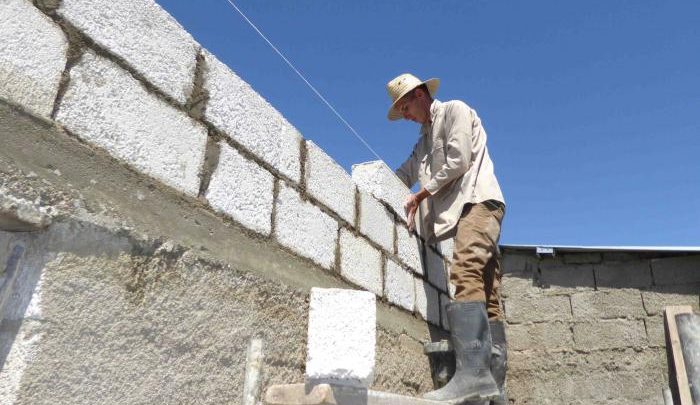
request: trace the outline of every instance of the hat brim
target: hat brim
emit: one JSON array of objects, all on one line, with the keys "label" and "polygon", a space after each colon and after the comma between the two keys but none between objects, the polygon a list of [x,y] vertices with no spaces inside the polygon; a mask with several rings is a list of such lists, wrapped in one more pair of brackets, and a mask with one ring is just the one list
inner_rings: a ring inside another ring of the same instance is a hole
[{"label": "hat brim", "polygon": [[404,116],[395,108],[396,103],[407,94],[414,89],[419,86],[425,84],[430,94],[431,98],[435,98],[435,95],[438,89],[441,81],[437,78],[432,78],[420,83],[413,87],[408,89],[401,94],[401,96],[396,99],[389,109],[387,117],[391,121],[400,119]]}]

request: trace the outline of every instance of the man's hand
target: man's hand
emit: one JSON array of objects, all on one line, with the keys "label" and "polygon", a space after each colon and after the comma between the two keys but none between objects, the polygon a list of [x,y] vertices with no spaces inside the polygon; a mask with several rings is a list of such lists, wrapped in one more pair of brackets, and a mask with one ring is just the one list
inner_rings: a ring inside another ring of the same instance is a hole
[{"label": "man's hand", "polygon": [[424,199],[430,195],[428,191],[423,188],[417,193],[408,195],[404,201],[404,206],[405,212],[407,216],[407,222],[409,231],[413,231],[415,227],[415,215],[418,209],[420,202]]}]

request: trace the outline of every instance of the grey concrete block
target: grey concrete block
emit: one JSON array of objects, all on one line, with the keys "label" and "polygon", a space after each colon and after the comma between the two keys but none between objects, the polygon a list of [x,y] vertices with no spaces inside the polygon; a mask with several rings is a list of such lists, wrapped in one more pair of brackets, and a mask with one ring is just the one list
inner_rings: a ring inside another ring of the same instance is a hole
[{"label": "grey concrete block", "polygon": [[370,239],[379,245],[388,252],[393,253],[394,247],[394,223],[393,218],[382,204],[370,194],[360,191],[360,201],[359,230]]},{"label": "grey concrete block", "polygon": [[454,237],[446,240],[441,241],[437,244],[438,250],[448,262],[451,262],[453,258],[454,244]]},{"label": "grey concrete block", "polygon": [[342,276],[353,283],[379,296],[383,295],[382,264],[382,259],[381,252],[370,245],[364,238],[356,236],[351,232],[346,229],[341,229],[340,236],[340,271]]},{"label": "grey concrete block", "polygon": [[405,221],[406,218],[403,207],[403,202],[410,191],[383,161],[373,161],[352,166],[352,177],[359,189],[368,192],[387,204]]},{"label": "grey concrete block", "polygon": [[572,319],[571,306],[570,301],[568,296],[543,296],[529,297],[524,296],[520,297],[513,297],[506,300],[504,305],[507,321],[511,323],[537,322],[558,320],[559,321],[566,321]]},{"label": "grey concrete block", "polygon": [[529,296],[530,297],[537,296],[542,294],[542,289],[537,285],[536,285],[531,277],[521,276],[517,273],[510,273],[503,275],[501,281],[501,296],[507,299],[511,297]]},{"label": "grey concrete block", "polygon": [[305,170],[307,192],[328,207],[351,225],[355,227],[355,186],[349,174],[317,145],[311,141],[306,141],[307,154]]},{"label": "grey concrete block", "polygon": [[628,288],[648,288],[652,285],[650,263],[648,260],[634,260],[636,261],[614,262],[605,262],[594,266],[596,281],[598,287]]},{"label": "grey concrete block", "polygon": [[66,54],[68,43],[61,29],[27,0],[7,0],[0,3],[0,13],[3,22],[0,26],[0,81],[0,98],[20,105],[40,116],[47,117],[51,114],[56,96],[61,75],[66,63]]},{"label": "grey concrete block", "polygon": [[416,308],[417,313],[424,319],[433,324],[439,326],[441,321],[440,316],[440,308],[439,292],[434,288],[420,279],[416,278],[415,280]]},{"label": "grey concrete block", "polygon": [[542,350],[569,349],[573,347],[573,334],[569,323],[555,322],[516,324],[508,326],[508,339],[509,349],[517,351],[520,350]]},{"label": "grey concrete block", "polygon": [[275,236],[279,243],[304,257],[308,258],[325,268],[329,269],[334,265],[338,230],[338,222],[310,203],[302,200],[298,193],[281,181],[278,196],[276,200]]},{"label": "grey concrete block", "polygon": [[560,255],[563,260],[564,264],[594,264],[602,262],[602,257],[601,253],[595,252],[578,252],[576,253],[565,253]]},{"label": "grey concrete block", "polygon": [[204,118],[232,139],[241,144],[255,155],[295,182],[300,182],[301,170],[300,143],[302,138],[298,131],[273,107],[225,65],[208,52],[204,52],[206,64],[204,75],[204,87],[209,95]]},{"label": "grey concrete block", "polygon": [[700,292],[700,285],[695,285],[691,284],[686,290],[682,289],[677,290],[660,288],[649,291],[641,291],[643,302],[647,315],[662,315],[665,307],[673,305],[689,305],[699,312],[700,309],[700,299],[698,295]]},{"label": "grey concrete block", "polygon": [[269,235],[271,231],[272,218],[274,178],[268,171],[242,156],[236,150],[221,142],[219,161],[218,165],[212,176],[210,184],[205,196],[209,202],[216,210],[224,213],[248,228],[265,235]]},{"label": "grey concrete block", "polygon": [[165,11],[153,1],[145,0],[116,0],[100,3],[98,7],[93,2],[80,0],[63,0],[57,12],[101,46],[125,60],[150,82],[174,99],[181,103],[185,102],[193,87],[197,51],[199,46],[189,34]]},{"label": "grey concrete block", "polygon": [[396,224],[397,244],[397,255],[400,260],[418,274],[424,274],[421,255],[422,247],[422,242],[414,234],[409,232],[407,228],[400,224]]},{"label": "grey concrete block", "polygon": [[531,273],[537,270],[538,268],[539,259],[534,254],[529,254],[518,252],[513,252],[505,249],[502,254],[502,260],[501,262],[503,274],[514,273]]},{"label": "grey concrete block", "polygon": [[653,346],[662,347],[666,346],[665,336],[665,332],[664,319],[662,315],[652,316],[645,318],[645,324],[649,345]]},{"label": "grey concrete block", "polygon": [[657,259],[653,259],[651,262],[653,277],[655,285],[672,285],[694,283],[700,283],[700,255],[687,256]]},{"label": "grey concrete block", "polygon": [[583,322],[574,324],[574,336],[575,346],[577,350],[588,350],[607,349],[631,347],[642,347],[647,345],[648,341],[643,320],[613,319],[615,320],[602,320],[587,322]]},{"label": "grey concrete block", "polygon": [[428,247],[426,251],[425,270],[429,281],[435,286],[443,292],[448,292],[448,271],[446,267],[444,259],[438,254]]},{"label": "grey concrete block", "polygon": [[643,307],[640,291],[631,289],[607,289],[602,291],[580,292],[571,295],[571,301],[574,318],[578,320],[588,319],[589,320],[619,318],[623,317],[634,318],[643,318],[646,314]]},{"label": "grey concrete block", "polygon": [[404,269],[390,258],[386,262],[384,289],[384,295],[389,302],[409,311],[413,311],[415,306],[415,285],[413,277],[409,271]]},{"label": "grey concrete block", "polygon": [[589,264],[563,264],[557,261],[553,261],[545,260],[540,263],[540,269],[539,284],[543,287],[550,288],[564,288],[577,289],[586,288],[591,289],[595,287],[595,282],[593,270],[593,266]]},{"label": "grey concrete block", "polygon": [[[539,350],[509,351],[509,375],[519,375],[542,372],[553,372],[564,374],[577,372],[586,373],[597,373],[603,370],[610,370],[628,372],[658,370],[660,365],[666,363],[666,354],[663,348],[628,348],[608,349],[582,352],[574,350]],[[508,329],[508,338],[510,339],[511,324]]]},{"label": "grey concrete block", "polygon": [[113,63],[88,51],[70,73],[70,83],[61,103],[56,119],[68,129],[81,138],[108,151],[111,155],[189,195],[196,196],[199,190],[199,173],[204,159],[207,131],[205,127],[145,90],[131,75]]}]

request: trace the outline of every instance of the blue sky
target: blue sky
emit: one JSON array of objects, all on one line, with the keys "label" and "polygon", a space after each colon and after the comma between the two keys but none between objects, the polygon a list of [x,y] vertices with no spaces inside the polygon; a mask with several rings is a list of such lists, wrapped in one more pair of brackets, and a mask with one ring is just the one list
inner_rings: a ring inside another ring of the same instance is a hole
[{"label": "blue sky", "polygon": [[[408,71],[422,78],[437,77],[443,82],[437,97],[442,100],[461,99],[478,111],[489,137],[489,149],[508,205],[501,244],[602,245],[700,245],[700,1],[651,2],[647,1],[528,2],[482,1],[403,1],[233,0],[394,169],[407,157],[419,132],[415,123],[387,121],[386,81]],[[309,139],[317,143],[349,172],[352,165],[375,158],[224,0],[157,0],[203,45],[249,83]]]}]

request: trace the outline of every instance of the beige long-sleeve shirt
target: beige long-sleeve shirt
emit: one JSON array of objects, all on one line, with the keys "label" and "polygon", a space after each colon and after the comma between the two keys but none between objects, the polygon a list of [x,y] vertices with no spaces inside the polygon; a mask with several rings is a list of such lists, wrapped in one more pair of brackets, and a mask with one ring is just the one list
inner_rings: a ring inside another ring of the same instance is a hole
[{"label": "beige long-sleeve shirt", "polygon": [[496,200],[506,204],[494,172],[494,167],[486,145],[487,135],[476,112],[463,102],[456,100],[444,102],[434,100],[430,108],[431,122],[421,126],[420,137],[410,156],[396,171],[397,176],[410,188],[417,182],[432,195],[421,203],[420,216],[420,227],[422,236],[431,243],[453,237],[464,205],[468,203],[477,203],[489,200]]}]

